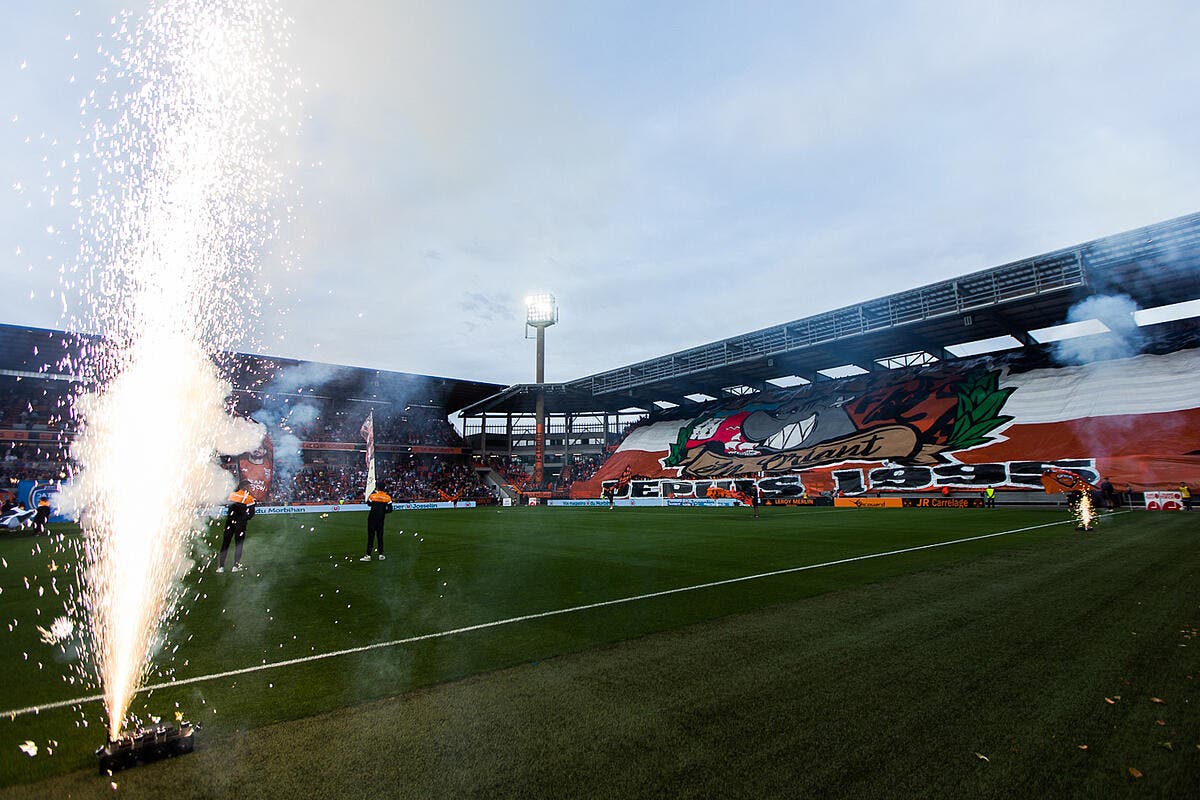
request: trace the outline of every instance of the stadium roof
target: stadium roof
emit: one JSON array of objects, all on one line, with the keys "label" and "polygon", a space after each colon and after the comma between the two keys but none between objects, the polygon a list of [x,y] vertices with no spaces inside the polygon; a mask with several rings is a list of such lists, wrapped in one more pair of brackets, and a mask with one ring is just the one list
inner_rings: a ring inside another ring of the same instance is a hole
[{"label": "stadium roof", "polygon": [[[609,413],[633,407],[647,410],[699,402],[694,398],[716,398],[769,388],[773,379],[816,382],[841,376],[822,373],[855,365],[860,372],[956,357],[948,348],[998,337],[1011,337],[1011,347],[1044,348],[1030,333],[1063,323],[1071,306],[1092,295],[1126,294],[1144,310],[1200,298],[1200,212],[992,268],[566,382],[543,385],[549,414]],[[462,410],[462,416],[533,412],[538,384],[515,384]],[[1173,325],[1173,332],[1200,327],[1195,319]]]},{"label": "stadium roof", "polygon": [[[454,411],[492,395],[503,387],[497,384],[442,377],[378,370],[247,354],[231,353],[219,358],[235,388],[244,391],[287,391],[270,386],[279,377],[294,391],[302,387],[308,395],[384,403],[398,403]],[[78,354],[81,344],[98,337],[54,330],[0,324],[0,374],[28,378],[78,380],[77,376],[63,373],[58,365],[64,356]]]}]

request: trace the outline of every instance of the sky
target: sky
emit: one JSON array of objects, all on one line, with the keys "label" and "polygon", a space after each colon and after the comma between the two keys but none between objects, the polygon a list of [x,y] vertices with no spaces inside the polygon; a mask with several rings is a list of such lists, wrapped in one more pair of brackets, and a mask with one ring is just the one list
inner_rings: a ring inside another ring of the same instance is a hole
[{"label": "sky", "polygon": [[[546,380],[568,380],[1200,210],[1199,5],[1193,1],[1103,2],[671,2],[280,0],[294,21],[287,59],[304,81],[306,120],[287,153],[300,198],[285,228],[291,260],[263,255],[258,282],[277,287],[252,339],[228,346],[280,356],[510,384],[534,380],[534,341],[523,336],[523,297],[538,290],[556,294],[562,314],[547,336]],[[8,0],[0,54],[0,272],[9,299],[0,322],[57,328],[62,310],[57,266],[74,257],[60,235],[65,211],[43,191],[80,128],[79,101],[94,87],[98,64],[81,43],[113,28],[109,20],[125,6],[137,14],[145,2]]]}]

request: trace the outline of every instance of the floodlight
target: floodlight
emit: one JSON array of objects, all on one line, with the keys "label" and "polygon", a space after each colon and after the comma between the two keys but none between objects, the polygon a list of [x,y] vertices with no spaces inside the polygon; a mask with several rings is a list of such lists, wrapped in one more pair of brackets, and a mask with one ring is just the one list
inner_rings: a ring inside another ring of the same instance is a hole
[{"label": "floodlight", "polygon": [[558,320],[558,308],[553,294],[543,292],[531,295],[525,298],[527,313],[526,324],[533,327],[542,328],[555,324]]}]

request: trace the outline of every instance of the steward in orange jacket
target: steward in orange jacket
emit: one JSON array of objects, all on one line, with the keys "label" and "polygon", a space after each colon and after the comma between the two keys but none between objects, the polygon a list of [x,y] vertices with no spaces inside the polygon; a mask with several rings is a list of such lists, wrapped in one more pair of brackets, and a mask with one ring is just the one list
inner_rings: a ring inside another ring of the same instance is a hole
[{"label": "steward in orange jacket", "polygon": [[228,499],[228,511],[217,573],[223,573],[227,552],[231,541],[236,541],[234,563],[231,572],[240,572],[243,568],[241,562],[244,540],[249,519],[255,515],[255,499],[249,490],[250,481],[243,479]]},{"label": "steward in orange jacket", "polygon": [[392,497],[377,484],[376,489],[367,498],[369,509],[367,523],[368,541],[366,553],[359,561],[370,561],[376,539],[378,540],[377,556],[378,560],[385,560],[383,536],[385,515],[392,512]]}]

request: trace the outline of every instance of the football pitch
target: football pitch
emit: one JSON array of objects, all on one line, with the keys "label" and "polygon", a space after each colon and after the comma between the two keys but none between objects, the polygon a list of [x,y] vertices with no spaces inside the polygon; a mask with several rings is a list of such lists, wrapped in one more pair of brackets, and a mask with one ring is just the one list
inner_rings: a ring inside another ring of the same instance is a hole
[{"label": "football pitch", "polygon": [[[194,754],[101,778],[92,752],[104,739],[104,717],[94,688],[63,682],[66,655],[39,641],[37,630],[62,612],[45,539],[1,538],[1,653],[0,724],[0,795],[17,797],[114,796],[149,797],[488,797],[809,796],[836,797],[1200,797],[1200,516],[1135,512],[1105,518],[1095,534],[1077,533],[1060,510],[764,508],[758,520],[745,509],[600,507],[396,512],[387,519],[387,560],[364,563],[365,514],[257,516],[250,525],[242,573],[216,575],[211,551],[197,554],[185,605],[148,691],[135,698],[134,712],[173,720],[176,711],[202,726]],[[39,746],[32,758],[18,748],[27,740]],[[215,526],[205,539],[209,549],[220,543]]]}]

